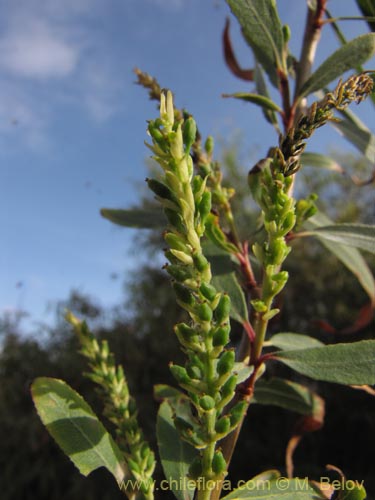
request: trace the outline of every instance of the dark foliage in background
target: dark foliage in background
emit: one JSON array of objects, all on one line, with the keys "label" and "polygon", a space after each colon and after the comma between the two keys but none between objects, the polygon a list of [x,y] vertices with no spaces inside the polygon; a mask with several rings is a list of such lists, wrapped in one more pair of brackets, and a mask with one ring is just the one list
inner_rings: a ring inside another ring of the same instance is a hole
[{"label": "dark foliage in background", "polygon": [[[157,383],[173,383],[168,368],[169,360],[177,361],[181,355],[173,334],[173,325],[182,320],[166,275],[160,268],[147,264],[126,282],[126,302],[109,315],[88,298],[76,293],[58,307],[56,325],[50,328],[42,327],[33,332],[24,331],[17,317],[1,320],[0,383],[0,482],[2,500],[75,500],[81,498],[87,500],[123,498],[112,479],[105,471],[97,471],[87,480],[80,475],[51,439],[35,413],[28,386],[36,376],[50,376],[64,379],[75,389],[100,413],[100,403],[93,390],[93,385],[81,375],[82,359],[77,352],[77,341],[61,318],[66,307],[88,320],[100,338],[107,338],[118,362],[125,366],[130,386],[139,406],[141,422],[149,439],[153,440],[157,406],[152,397],[152,386]],[[356,281],[335,259],[317,244],[305,239],[295,243],[294,260],[287,262],[292,281],[282,298],[282,313],[273,325],[274,331],[296,331],[315,335],[325,342],[334,340],[327,327],[322,329],[322,319],[339,329],[355,322],[360,309],[366,302],[366,297]],[[340,467],[349,479],[364,480],[370,500],[375,491],[373,451],[375,447],[375,398],[363,392],[335,385],[314,382],[314,389],[327,400],[326,419],[323,429],[306,436],[295,453],[295,475],[317,478],[333,474],[325,472],[325,465],[329,463]],[[298,419],[296,415],[278,408],[250,405],[250,417],[242,431],[239,445],[231,467],[230,477],[233,481],[250,477],[268,468],[284,469],[285,447]],[[305,185],[321,193],[322,202],[329,207],[333,217],[347,221],[354,219],[371,220],[371,186],[355,187],[348,178],[334,176],[336,188],[332,188],[332,174],[320,177],[306,170],[304,182],[299,188],[303,190]],[[350,334],[335,334],[338,342],[373,337],[373,324]],[[143,237],[147,258],[152,262],[156,243],[159,239],[154,232]],[[237,210],[252,211],[247,205],[246,190],[239,179],[237,190]],[[226,153],[226,162],[232,174],[237,171],[235,152]],[[278,375],[287,368],[274,365],[273,369]],[[349,198],[358,201],[349,205],[345,202]],[[249,459],[256,456],[256,463]]]}]

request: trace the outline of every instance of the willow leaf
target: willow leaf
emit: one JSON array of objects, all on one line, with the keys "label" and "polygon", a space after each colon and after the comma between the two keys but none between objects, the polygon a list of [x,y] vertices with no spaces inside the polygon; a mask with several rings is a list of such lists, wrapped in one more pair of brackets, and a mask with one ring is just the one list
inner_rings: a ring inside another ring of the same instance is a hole
[{"label": "willow leaf", "polygon": [[371,385],[375,384],[375,340],[364,340],[352,343],[346,343],[289,351],[281,351],[272,355],[272,358],[277,360],[285,364],[296,371],[302,374],[317,380],[349,385]]},{"label": "willow leaf", "polygon": [[40,377],[33,382],[31,390],[35,406],[44,425],[60,447],[72,461],[82,474],[86,476],[100,467],[105,467],[115,478],[118,483],[130,477],[129,473],[121,452],[111,437],[92,410],[82,397],[62,380],[44,377]]},{"label": "willow leaf", "polygon": [[[189,467],[197,453],[195,449],[187,443],[182,440],[174,425],[172,408],[168,401],[164,401],[160,406],[157,418],[157,434],[158,448],[165,476],[169,482],[171,489],[178,500],[193,500],[195,488],[190,486],[194,483],[187,481],[188,477]],[[185,484],[184,488],[179,487],[180,484]]]},{"label": "willow leaf", "polygon": [[241,26],[245,38],[252,49],[257,60],[261,64],[274,86],[277,87],[279,79],[277,72],[278,69],[284,69],[285,65],[283,61],[283,38],[282,25],[278,15],[275,0],[226,0],[232,11],[237,18]]},{"label": "willow leaf", "polygon": [[223,94],[223,97],[231,97],[253,103],[261,107],[266,110],[281,112],[283,110],[269,98],[265,96],[257,94],[252,93],[238,92],[239,93],[227,94]]},{"label": "willow leaf", "polygon": [[166,225],[166,219],[162,212],[154,209],[114,209],[102,208],[100,212],[102,216],[115,224],[131,228],[148,229],[164,228]]},{"label": "willow leaf", "polygon": [[323,88],[335,79],[339,77],[348,70],[353,69],[364,63],[375,54],[375,34],[371,33],[367,33],[356,38],[341,47],[325,60],[321,65],[310,77],[301,88],[300,97],[305,96]]},{"label": "willow leaf", "polygon": [[[324,246],[330,251],[356,276],[361,285],[369,296],[373,303],[375,299],[375,284],[373,276],[365,260],[359,251],[355,248],[339,243],[326,240],[317,233],[317,237],[322,244]],[[333,224],[332,220],[322,213],[318,212],[303,225],[308,229],[315,229],[323,226],[327,226]]]},{"label": "willow leaf", "polygon": [[364,224],[354,224],[344,223],[342,224],[335,224],[316,228],[314,231],[307,232],[306,234],[317,235],[322,239],[354,247],[375,254],[375,226]]}]

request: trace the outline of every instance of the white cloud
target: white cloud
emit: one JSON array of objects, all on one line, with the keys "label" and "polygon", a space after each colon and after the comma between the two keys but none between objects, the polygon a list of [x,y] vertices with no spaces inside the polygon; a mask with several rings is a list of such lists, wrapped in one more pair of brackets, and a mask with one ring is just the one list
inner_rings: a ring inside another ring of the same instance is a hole
[{"label": "white cloud", "polygon": [[33,20],[29,20],[27,24],[12,26],[9,30],[0,40],[0,67],[4,70],[15,76],[37,78],[63,77],[71,74],[74,70],[77,64],[79,56],[79,47],[75,46],[64,39],[58,31],[53,31],[51,27],[45,21]]}]

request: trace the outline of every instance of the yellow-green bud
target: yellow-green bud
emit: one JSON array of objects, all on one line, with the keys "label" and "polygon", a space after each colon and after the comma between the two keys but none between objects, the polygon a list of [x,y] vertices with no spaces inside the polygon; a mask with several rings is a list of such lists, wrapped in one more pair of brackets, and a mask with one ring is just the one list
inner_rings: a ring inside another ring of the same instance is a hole
[{"label": "yellow-green bud", "polygon": [[233,395],[237,384],[237,375],[234,374],[228,379],[222,387],[221,390],[221,394],[223,399]]},{"label": "yellow-green bud", "polygon": [[244,401],[239,401],[230,411],[230,418],[231,426],[236,426],[240,422],[243,417],[247,407],[247,403]]},{"label": "yellow-green bud", "polygon": [[223,375],[228,373],[231,372],[234,366],[235,358],[235,354],[233,350],[229,350],[224,352],[221,356],[218,361],[216,370],[219,375]]},{"label": "yellow-green bud", "polygon": [[214,148],[214,140],[212,136],[208,136],[205,142],[204,146],[206,153],[210,156],[212,155]]},{"label": "yellow-green bud", "polygon": [[227,325],[221,326],[217,329],[215,331],[213,335],[213,347],[225,346],[229,341],[230,332],[230,328],[229,324]]},{"label": "yellow-green bud", "polygon": [[206,302],[199,304],[195,312],[199,318],[203,321],[207,321],[207,322],[212,320],[213,312],[211,308]]},{"label": "yellow-green bud", "polygon": [[214,399],[210,396],[208,395],[204,395],[206,396],[201,397],[199,401],[199,404],[202,409],[206,411],[210,411],[211,410],[215,407],[215,403]]},{"label": "yellow-green bud", "polygon": [[192,306],[195,302],[195,299],[191,291],[179,283],[173,283],[173,287],[177,297],[182,303]]},{"label": "yellow-green bud", "polygon": [[223,455],[221,451],[216,451],[213,458],[212,463],[212,469],[215,474],[219,475],[223,474],[226,470],[227,469],[227,465]]},{"label": "yellow-green bud", "polygon": [[200,287],[200,289],[199,289],[203,296],[210,301],[212,301],[215,299],[217,292],[216,288],[212,285],[208,283],[204,282],[203,282]]},{"label": "yellow-green bud", "polygon": [[191,147],[195,141],[196,136],[197,128],[195,120],[191,117],[189,117],[185,122],[183,128],[183,138],[187,154],[189,153]]},{"label": "yellow-green bud", "polygon": [[218,420],[217,421],[215,425],[215,431],[219,434],[226,434],[230,429],[231,428],[230,419],[228,416],[224,416]]},{"label": "yellow-green bud", "polygon": [[173,376],[179,384],[189,384],[191,380],[187,373],[187,372],[185,368],[178,365],[172,365],[174,364],[170,365],[170,370]]},{"label": "yellow-green bud", "polygon": [[221,323],[228,320],[229,316],[231,303],[230,301],[230,297],[226,294],[224,294],[220,299],[218,304],[215,310],[215,320],[219,323]]}]

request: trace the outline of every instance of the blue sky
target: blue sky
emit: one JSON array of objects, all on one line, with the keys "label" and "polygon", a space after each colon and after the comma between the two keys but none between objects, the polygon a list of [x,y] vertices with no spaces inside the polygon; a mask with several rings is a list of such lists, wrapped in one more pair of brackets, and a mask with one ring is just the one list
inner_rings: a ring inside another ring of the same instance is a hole
[{"label": "blue sky", "polygon": [[[252,86],[232,77],[222,59],[221,34],[229,9],[222,0],[0,0],[0,176],[0,221],[4,241],[0,254],[1,281],[0,290],[0,314],[22,308],[30,313],[31,321],[45,321],[49,319],[47,305],[66,297],[73,287],[93,296],[104,306],[114,305],[122,299],[122,277],[137,266],[137,257],[130,250],[133,231],[117,228],[100,217],[100,207],[126,207],[136,203],[139,195],[138,187],[147,173],[145,163],[148,153],[144,146],[146,120],[155,117],[155,104],[149,101],[145,91],[134,84],[133,68],[137,66],[157,77],[162,85],[173,89],[179,106],[188,108],[194,115],[203,133],[229,137],[239,129],[243,131],[245,148],[263,154],[276,140],[270,127],[264,123],[260,112],[243,103],[221,99],[221,93],[251,90]],[[278,0],[281,18],[292,26],[292,48],[298,54],[306,7],[304,0]],[[233,40],[241,63],[249,68],[253,59],[232,19]],[[353,0],[330,0],[330,9],[336,15],[359,14]],[[317,63],[338,46],[326,27],[317,58]],[[344,147],[337,135],[324,133],[318,136],[316,144],[323,147]],[[343,25],[349,39],[368,29],[361,22]],[[360,111],[369,124],[369,111]],[[121,276],[119,280],[110,279],[113,273]]]}]

